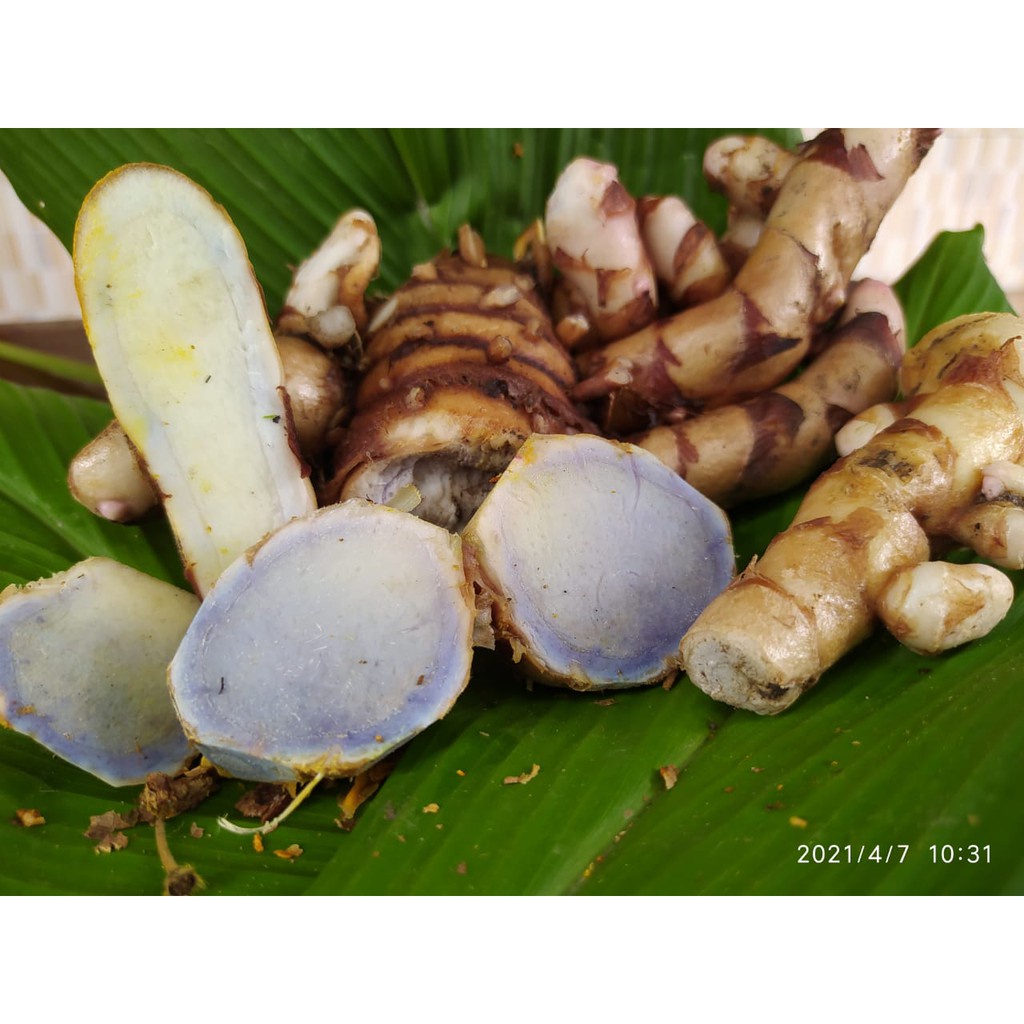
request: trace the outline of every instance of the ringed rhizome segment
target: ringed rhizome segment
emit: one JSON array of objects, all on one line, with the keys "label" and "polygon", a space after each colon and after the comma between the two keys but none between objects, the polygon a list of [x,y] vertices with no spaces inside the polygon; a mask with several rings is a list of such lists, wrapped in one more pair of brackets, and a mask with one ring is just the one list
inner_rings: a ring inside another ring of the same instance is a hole
[{"label": "ringed rhizome segment", "polygon": [[504,260],[470,250],[463,254],[444,255],[415,269],[411,280],[397,290],[370,326],[364,361],[366,369],[357,392],[355,415],[336,452],[334,475],[322,496],[324,502],[356,496],[387,504],[404,486],[415,485],[423,499],[415,514],[450,529],[461,530],[522,442],[531,434],[594,430],[566,395],[576,378],[572,361],[555,336],[547,313],[530,277]]},{"label": "ringed rhizome segment", "polygon": [[834,454],[835,432],[855,414],[896,394],[898,369],[905,347],[903,315],[896,296],[888,286],[869,280],[856,283],[835,329],[824,338],[824,350],[793,380],[739,403],[710,410],[677,423],[656,427],[630,440],[653,453],[709,498],[725,507],[780,492],[819,471]]},{"label": "ringed rhizome segment", "polygon": [[932,144],[938,132],[926,129],[830,129],[803,147],[780,188],[755,247],[730,286],[720,297],[650,325],[581,359],[585,379],[575,388],[575,397],[589,402],[625,388],[656,410],[721,406],[772,388],[792,372],[807,352],[814,332],[842,306],[853,270],[870,245],[881,221]]},{"label": "ringed rhizome segment", "polygon": [[952,538],[987,558],[999,551],[1007,564],[1024,564],[1024,530],[1020,530],[1024,494],[1015,495],[1007,472],[1008,490],[988,499],[982,488],[1002,464],[1020,465],[1024,454],[1024,320],[1002,313],[961,317],[930,332],[905,358],[904,387],[916,394],[909,412],[827,470],[810,488],[790,528],[772,541],[765,553],[704,610],[682,642],[682,657],[690,679],[714,698],[762,713],[775,713],[790,705],[829,667],[868,635],[877,617],[917,649],[938,650],[988,632],[1006,614],[1008,588],[992,579],[992,572],[914,571],[931,558],[933,542],[941,549]]}]

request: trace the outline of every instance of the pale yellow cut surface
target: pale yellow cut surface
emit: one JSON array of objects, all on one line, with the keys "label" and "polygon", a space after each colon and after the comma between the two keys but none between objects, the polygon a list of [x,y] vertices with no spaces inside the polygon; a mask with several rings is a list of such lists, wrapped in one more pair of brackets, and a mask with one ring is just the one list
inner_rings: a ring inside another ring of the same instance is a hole
[{"label": "pale yellow cut surface", "polygon": [[180,173],[157,165],[138,164],[123,167],[101,180],[88,195],[79,214],[74,243],[75,274],[86,330],[117,418],[143,458],[160,492],[190,576],[201,595],[239,554],[294,517],[307,515],[315,509],[315,498],[288,435],[281,365],[259,289],[240,236],[224,210],[202,188]]}]

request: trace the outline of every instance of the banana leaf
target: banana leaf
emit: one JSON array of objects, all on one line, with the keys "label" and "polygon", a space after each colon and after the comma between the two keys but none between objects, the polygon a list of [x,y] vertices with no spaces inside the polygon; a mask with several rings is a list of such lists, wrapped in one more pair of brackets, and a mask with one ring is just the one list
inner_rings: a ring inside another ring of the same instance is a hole
[{"label": "banana leaf", "polygon": [[[218,826],[247,787],[231,780],[197,810],[167,823],[167,844],[178,861],[193,864],[210,894],[1009,894],[1024,893],[1024,814],[1017,791],[1024,757],[1024,601],[990,636],[952,653],[922,660],[879,633],[850,654],[789,712],[768,720],[716,704],[687,683],[606,697],[532,688],[497,656],[478,655],[469,689],[448,716],[405,747],[379,790],[342,829],[338,804],[347,784],[321,787],[257,852],[251,840]],[[507,253],[521,228],[538,215],[561,167],[580,152],[614,161],[630,191],[680,193],[716,229],[724,225],[724,206],[701,181],[701,155],[714,130],[499,130],[481,131],[86,131],[0,130],[0,166],[25,202],[69,245],[75,216],[90,185],[121,162],[145,160],[173,165],[206,186],[238,224],[272,312],[278,307],[292,267],[315,246],[342,210],[360,204],[375,216],[385,245],[380,290],[394,288],[413,264],[452,244],[459,223],[472,221],[493,251]],[[160,519],[128,528],[97,521],[72,501],[64,484],[68,460],[111,416],[104,403],[0,383],[0,584],[24,582],[65,568],[86,555],[105,554],[184,586],[173,543]],[[84,834],[93,815],[131,809],[137,792],[110,788],[13,731],[0,731],[0,893],[157,894],[165,878],[153,828],[126,830],[127,847],[102,854]],[[981,229],[941,235],[899,283],[911,339],[958,313],[1010,307],[983,260]],[[787,524],[799,497],[797,491],[735,511],[733,521],[741,565]],[[26,809],[38,812],[46,823],[26,828]]]}]

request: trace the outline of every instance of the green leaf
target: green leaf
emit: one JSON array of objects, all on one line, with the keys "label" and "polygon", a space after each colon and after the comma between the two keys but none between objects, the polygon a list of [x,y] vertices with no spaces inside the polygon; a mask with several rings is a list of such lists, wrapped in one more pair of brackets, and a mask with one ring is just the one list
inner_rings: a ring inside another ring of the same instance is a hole
[{"label": "green leaf", "polygon": [[0,340],[0,360],[39,371],[57,379],[86,384],[102,385],[102,380],[94,365],[76,360],[66,359],[58,356],[40,352],[34,349]]},{"label": "green leaf", "polygon": [[104,555],[124,562],[157,577],[183,585],[183,573],[172,538],[161,520],[140,526],[119,526],[94,516],[73,500],[67,486],[67,469],[73,455],[111,421],[112,414],[105,403],[59,395],[40,389],[21,388],[0,380],[0,535],[4,540],[0,555],[0,581],[21,583],[62,570],[89,555]]},{"label": "green leaf", "polygon": [[[1021,633],[1023,611],[1019,601],[1008,619],[986,639],[944,657],[923,660],[887,637],[877,636],[847,657],[792,711],[766,722],[737,712],[681,774],[678,786],[641,818],[582,891],[615,893],[774,894],[976,894],[1020,892],[1024,875],[1019,839],[1024,817],[1014,793],[1020,768],[1024,726],[1016,669],[1024,649]],[[949,844],[961,851],[946,865],[930,849]],[[968,863],[970,844],[991,847],[976,863]]]},{"label": "green leaf", "polygon": [[984,229],[980,224],[968,232],[941,232],[913,267],[895,286],[905,313],[908,343],[914,344],[935,327],[961,315],[977,312],[1015,312],[988,267],[983,257]]},{"label": "green leaf", "polygon": [[[167,164],[192,177],[224,205],[242,234],[271,311],[278,308],[290,278],[290,268],[320,242],[341,212],[353,206],[364,206],[376,219],[384,247],[380,287],[388,291],[404,280],[413,264],[454,243],[459,225],[469,220],[495,252],[510,253],[514,238],[539,214],[559,172],[574,156],[585,154],[618,161],[625,185],[635,193],[670,192],[683,195],[715,229],[724,226],[725,204],[704,186],[700,160],[708,142],[727,130],[576,129],[404,130],[168,130],[10,129],[0,132],[0,166],[28,207],[48,224],[70,250],[75,219],[86,193],[102,176],[126,162],[147,161]],[[800,139],[794,131],[769,131],[769,135],[789,145]]]},{"label": "green leaf", "polygon": [[[530,688],[501,657],[479,654],[469,689],[449,715],[407,746],[380,792],[359,811],[353,832],[338,829],[336,799],[345,786],[324,786],[255,853],[250,840],[217,827],[245,787],[229,780],[208,804],[168,825],[168,840],[176,859],[193,864],[213,893],[1024,893],[1024,858],[1018,781],[1024,763],[1024,603],[1018,602],[1005,622],[981,642],[935,659],[918,659],[881,634],[856,649],[790,711],[767,720],[714,703],[688,684],[599,696]],[[579,152],[613,159],[632,191],[679,191],[720,226],[724,211],[700,179],[700,156],[710,131],[506,130],[492,131],[76,131],[0,131],[0,165],[22,196],[69,243],[78,204],[97,177],[128,159],[170,163],[201,181],[237,220],[273,310],[288,280],[288,268],[311,250],[341,210],[358,203],[373,212],[384,238],[385,264],[380,286],[388,289],[471,219],[495,250],[507,252],[521,227],[538,214],[560,168]],[[0,582],[21,582],[65,567],[88,554],[104,554],[181,583],[173,543],[160,520],[130,529],[96,521],[69,498],[64,482],[68,460],[111,415],[103,404],[0,384]],[[124,851],[98,855],[83,834],[93,814],[129,807],[136,793],[111,789],[12,731],[0,735],[0,893],[151,893],[160,891],[162,874],[151,828],[135,828]],[[940,236],[899,284],[912,339],[957,313],[1009,307],[981,257],[981,230]],[[737,511],[733,518],[739,561],[744,563],[787,525],[801,494],[797,491]],[[47,823],[34,829],[6,824],[17,808],[37,808]],[[304,853],[292,861],[273,855],[294,842]]]}]

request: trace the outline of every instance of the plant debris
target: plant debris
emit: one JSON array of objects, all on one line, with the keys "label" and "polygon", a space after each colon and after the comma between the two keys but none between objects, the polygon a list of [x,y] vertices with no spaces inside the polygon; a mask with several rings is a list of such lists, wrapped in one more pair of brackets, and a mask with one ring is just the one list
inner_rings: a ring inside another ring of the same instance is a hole
[{"label": "plant debris", "polygon": [[95,842],[95,852],[100,853],[108,853],[125,848],[128,844],[128,838],[122,830],[134,827],[140,820],[138,811],[133,808],[125,816],[114,810],[90,817],[90,825],[83,835]]},{"label": "plant debris", "polygon": [[676,784],[678,780],[678,771],[676,766],[669,764],[659,768],[659,773],[663,781],[666,790],[671,790]]},{"label": "plant debris", "polygon": [[440,809],[438,804],[435,802],[431,802],[423,807],[423,814],[434,814],[438,813]]},{"label": "plant debris", "polygon": [[167,873],[165,877],[163,894],[171,896],[184,896],[193,895],[197,889],[205,889],[205,882],[189,864],[176,867]]},{"label": "plant debris", "polygon": [[541,767],[537,764],[533,764],[530,771],[519,775],[507,776],[503,779],[503,785],[521,784],[525,785],[535,778],[538,774]]},{"label": "plant debris", "polygon": [[[379,762],[353,778],[350,788],[338,802],[340,817],[335,819],[335,824],[344,831],[351,831],[355,826],[355,816],[358,809],[375,794],[384,780],[389,776],[395,765],[395,758]],[[391,820],[394,816],[394,807],[389,803],[385,809],[385,818]]]},{"label": "plant debris", "polygon": [[288,805],[295,796],[284,785],[276,783],[260,783],[250,790],[246,791],[234,806],[244,817],[258,819],[265,823],[280,814]]},{"label": "plant debris", "polygon": [[164,820],[158,817],[153,824],[159,858],[165,873],[163,895],[180,896],[192,895],[197,889],[205,888],[205,882],[192,866],[187,864],[179,865],[171,853],[166,839],[166,828]]},{"label": "plant debris", "polygon": [[45,817],[36,809],[26,809],[22,808],[15,811],[15,816],[13,823],[21,827],[30,828],[46,824]]},{"label": "plant debris", "polygon": [[278,849],[273,851],[276,856],[282,859],[290,861],[295,859],[304,853],[303,848],[297,844],[294,843],[283,849]]},{"label": "plant debris", "polygon": [[158,819],[168,819],[196,808],[217,790],[220,777],[213,767],[201,765],[176,777],[160,773],[152,773],[148,775],[143,789],[138,798],[139,819],[153,824]]},{"label": "plant debris", "polygon": [[[108,853],[126,848],[129,840],[124,831],[144,822],[152,824],[156,832],[157,848],[165,874],[164,893],[171,895],[187,895],[204,886],[203,881],[190,865],[178,865],[171,854],[167,844],[164,820],[193,809],[209,797],[219,785],[219,777],[212,767],[201,765],[176,778],[162,773],[150,773],[134,807],[123,814],[114,810],[90,817],[90,824],[84,835],[94,841],[96,853]],[[188,832],[194,838],[201,838],[205,831],[193,821]]]},{"label": "plant debris", "polygon": [[323,780],[324,776],[322,772],[318,772],[301,789],[297,790],[283,810],[272,818],[255,827],[249,828],[236,825],[224,816],[217,818],[218,825],[225,830],[237,835],[265,835],[277,829],[283,821],[289,817],[309,796]]}]

